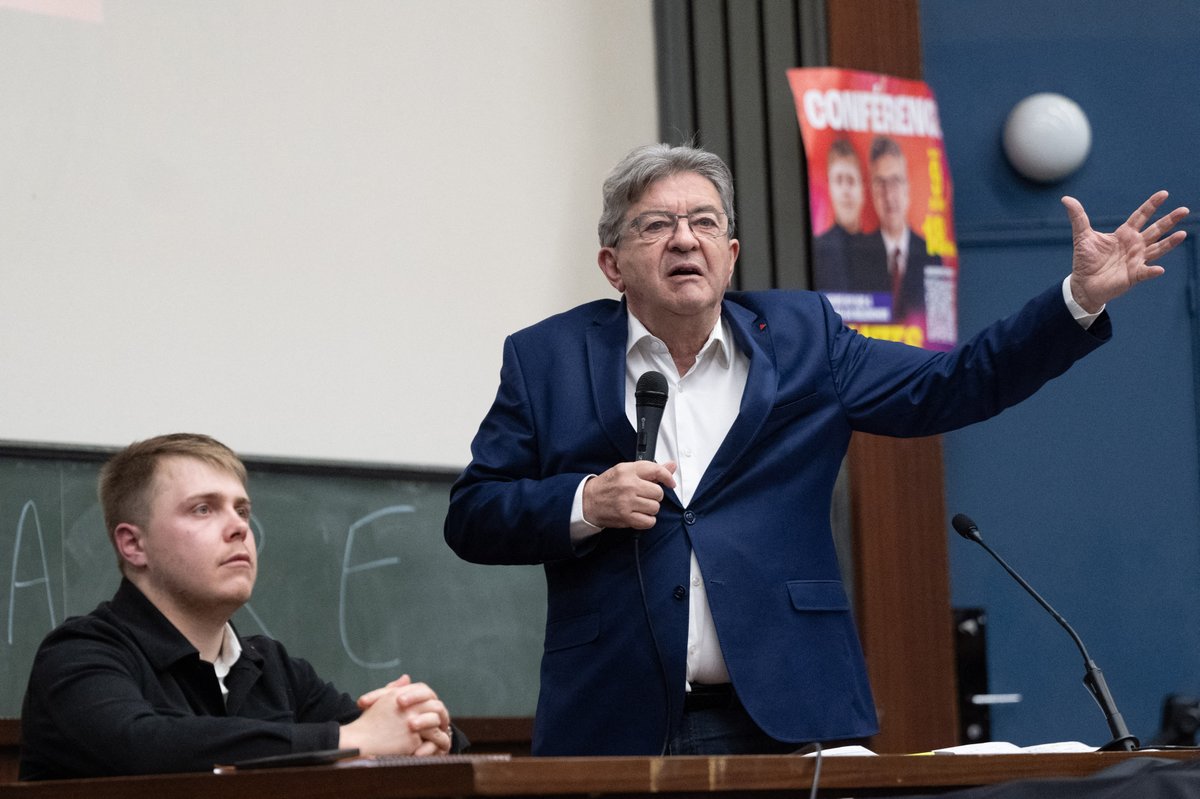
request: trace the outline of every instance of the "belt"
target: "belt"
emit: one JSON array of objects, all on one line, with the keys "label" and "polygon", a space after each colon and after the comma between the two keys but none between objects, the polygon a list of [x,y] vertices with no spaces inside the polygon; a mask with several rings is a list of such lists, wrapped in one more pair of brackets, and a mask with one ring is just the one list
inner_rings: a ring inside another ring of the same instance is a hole
[{"label": "belt", "polygon": [[691,684],[691,690],[685,695],[684,708],[685,712],[701,710],[730,708],[738,705],[738,698],[730,682],[720,684]]}]

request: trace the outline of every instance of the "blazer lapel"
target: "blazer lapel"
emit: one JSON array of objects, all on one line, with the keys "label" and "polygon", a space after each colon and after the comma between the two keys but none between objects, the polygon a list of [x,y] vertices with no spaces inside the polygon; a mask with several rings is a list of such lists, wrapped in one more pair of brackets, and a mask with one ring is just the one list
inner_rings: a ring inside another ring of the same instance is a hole
[{"label": "blazer lapel", "polygon": [[623,298],[615,311],[599,313],[585,334],[589,370],[595,414],[607,436],[623,461],[632,459],[636,446],[636,435],[625,413],[625,367],[628,326],[626,305]]},{"label": "blazer lapel", "polygon": [[693,497],[693,503],[706,492],[717,486],[735,465],[748,446],[752,443],[774,404],[778,387],[778,374],[775,353],[767,320],[744,307],[733,303],[726,299],[724,303],[724,315],[729,322],[734,342],[749,358],[749,369],[738,415],[704,475]]},{"label": "blazer lapel", "polygon": [[[636,447],[636,433],[625,412],[626,350],[628,342],[628,320],[626,303],[623,299],[614,313],[604,312],[598,315],[586,332],[586,345],[595,415],[617,453],[618,463],[632,460]],[[664,501],[683,507],[674,491],[664,487]]]}]

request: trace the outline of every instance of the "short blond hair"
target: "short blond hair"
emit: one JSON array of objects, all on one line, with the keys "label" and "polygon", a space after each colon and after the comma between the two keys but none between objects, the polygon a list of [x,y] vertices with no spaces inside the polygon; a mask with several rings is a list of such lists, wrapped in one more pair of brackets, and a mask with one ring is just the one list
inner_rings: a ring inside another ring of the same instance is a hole
[{"label": "short blond hair", "polygon": [[[148,523],[152,493],[159,463],[167,457],[185,457],[198,460],[236,477],[244,486],[248,477],[244,464],[230,448],[210,437],[202,434],[178,433],[159,436],[130,444],[105,463],[99,474],[98,489],[107,533],[115,548],[115,528],[122,523],[131,523],[143,527]],[[123,570],[123,562],[118,556],[118,561]]]}]

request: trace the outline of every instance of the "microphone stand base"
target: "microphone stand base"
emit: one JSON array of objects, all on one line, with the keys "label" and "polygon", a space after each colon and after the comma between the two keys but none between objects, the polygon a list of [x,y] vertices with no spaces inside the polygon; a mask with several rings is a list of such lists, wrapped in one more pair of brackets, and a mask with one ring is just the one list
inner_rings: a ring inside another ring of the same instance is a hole
[{"label": "microphone stand base", "polygon": [[1128,735],[1113,740],[1103,746],[1100,747],[1098,751],[1106,752],[1117,751],[1123,751],[1130,752],[1137,751],[1141,748],[1138,739],[1132,735]]}]

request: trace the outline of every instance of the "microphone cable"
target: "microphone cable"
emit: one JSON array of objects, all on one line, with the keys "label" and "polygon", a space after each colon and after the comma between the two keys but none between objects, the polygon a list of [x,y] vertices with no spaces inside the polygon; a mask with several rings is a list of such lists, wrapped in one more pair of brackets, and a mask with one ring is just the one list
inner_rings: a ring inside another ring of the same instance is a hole
[{"label": "microphone cable", "polygon": [[[635,449],[635,461],[654,461],[659,426],[668,398],[668,381],[662,373],[650,369],[640,376],[635,387],[635,431],[637,435],[637,443]],[[664,737],[660,755],[666,755],[669,747],[671,726],[671,700],[672,692],[667,670],[655,631],[649,606],[640,559],[640,530],[633,532],[634,553],[639,589],[648,628],[663,681],[665,704]]]},{"label": "microphone cable", "polygon": [[640,531],[634,531],[633,536],[635,562],[638,584],[643,608],[663,683],[665,704],[664,735],[660,756],[665,756],[668,752],[671,727],[671,689],[666,667],[662,657],[662,652],[655,632],[651,614],[649,607],[640,559]]},{"label": "microphone cable", "polygon": [[820,742],[814,742],[815,748],[815,759],[814,772],[809,797],[809,799],[816,799],[818,792],[821,768],[823,757],[823,750]]}]

